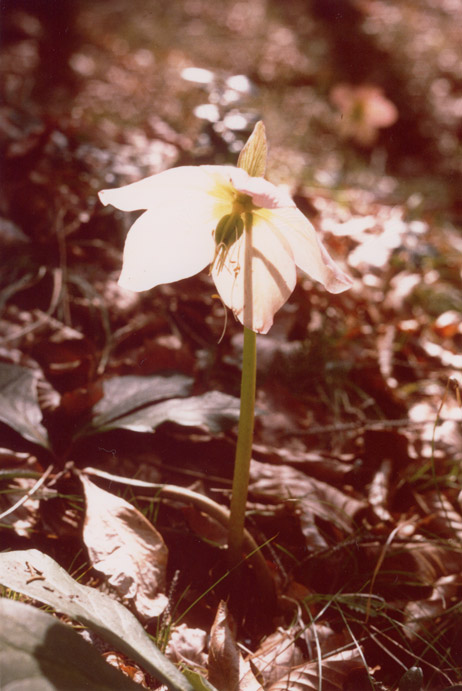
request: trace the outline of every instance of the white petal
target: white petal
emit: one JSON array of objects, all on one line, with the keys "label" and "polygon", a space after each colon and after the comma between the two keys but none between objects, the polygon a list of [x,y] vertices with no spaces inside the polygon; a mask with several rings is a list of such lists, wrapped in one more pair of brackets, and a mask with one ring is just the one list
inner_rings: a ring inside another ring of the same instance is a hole
[{"label": "white petal", "polygon": [[[286,301],[292,292],[296,282],[296,272],[294,260],[290,246],[280,234],[275,234],[265,221],[255,218],[252,233],[251,245],[246,247],[248,240],[248,233],[244,232],[240,239],[231,246],[226,262],[221,271],[214,266],[212,273],[217,288],[225,304],[232,309],[237,319],[248,328],[259,333],[266,333],[271,327],[275,313]],[[250,273],[243,270],[246,256],[251,259],[247,266],[251,265],[251,282],[244,286],[245,275]]]},{"label": "white petal", "polygon": [[[119,188],[102,190],[99,194],[101,202],[105,205],[110,204],[119,209],[125,211],[154,208],[161,204],[169,202],[175,205],[182,204],[183,193],[188,192],[200,196],[209,194],[214,182],[203,166],[185,166],[167,170],[163,172]],[[227,168],[218,166],[210,168]]]},{"label": "white petal", "polygon": [[340,269],[332,259],[321,242],[315,230],[309,221],[299,210],[295,209],[275,209],[270,211],[260,210],[254,214],[267,220],[273,230],[279,234],[283,234],[290,245],[296,264],[312,278],[322,283],[327,290],[332,293],[340,293],[350,288],[353,282],[349,276]]},{"label": "white petal", "polygon": [[145,212],[132,226],[127,236],[124,252],[122,272],[119,281],[120,286],[136,291],[147,290],[157,285],[182,279],[198,273],[213,260],[215,244],[211,235],[216,225],[213,213],[213,199],[206,198],[199,201],[184,194],[175,206],[169,200],[163,205]]}]

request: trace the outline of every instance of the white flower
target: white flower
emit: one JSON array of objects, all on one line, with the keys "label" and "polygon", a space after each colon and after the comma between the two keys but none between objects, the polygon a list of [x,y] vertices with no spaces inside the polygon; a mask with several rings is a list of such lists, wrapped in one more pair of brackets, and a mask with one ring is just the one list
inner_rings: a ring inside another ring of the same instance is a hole
[{"label": "white flower", "polygon": [[126,239],[120,285],[136,291],[147,290],[157,285],[186,278],[212,264],[211,273],[222,300],[245,326],[258,333],[266,333],[272,325],[274,314],[286,301],[296,285],[296,265],[334,294],[350,288],[351,279],[337,267],[320,242],[314,229],[286,192],[261,177],[252,177],[242,167],[212,166],[177,167],[117,189],[102,190],[99,195],[102,202],[125,211],[146,210],[133,224]]}]

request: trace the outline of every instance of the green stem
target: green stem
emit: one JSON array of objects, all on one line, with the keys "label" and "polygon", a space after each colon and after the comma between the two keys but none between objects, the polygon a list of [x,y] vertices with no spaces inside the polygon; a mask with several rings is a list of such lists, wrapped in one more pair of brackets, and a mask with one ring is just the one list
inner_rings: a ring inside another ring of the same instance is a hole
[{"label": "green stem", "polygon": [[228,557],[230,565],[235,565],[243,558],[242,551],[245,516],[250,470],[254,422],[254,415],[256,380],[256,334],[244,326],[243,363],[242,367],[240,413],[232,490],[228,539]]},{"label": "green stem", "polygon": [[[254,424],[255,391],[256,387],[256,333],[244,325],[243,358],[241,381],[240,411],[230,511],[230,519],[228,537],[228,562],[231,567],[237,565],[242,558],[242,550],[246,507],[250,470]],[[245,231],[243,264],[244,300],[243,310],[244,324],[253,325],[252,231],[253,219],[251,213],[244,213],[245,220],[244,227]]]}]

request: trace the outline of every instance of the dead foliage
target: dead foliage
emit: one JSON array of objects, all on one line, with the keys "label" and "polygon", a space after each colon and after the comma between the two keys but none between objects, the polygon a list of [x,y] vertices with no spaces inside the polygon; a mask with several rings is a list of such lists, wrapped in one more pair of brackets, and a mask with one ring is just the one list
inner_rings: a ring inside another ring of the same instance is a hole
[{"label": "dead foliage", "polygon": [[[331,2],[243,3],[63,2],[54,16],[43,2],[5,2],[5,27],[1,53],[4,81],[0,125],[4,181],[0,198],[0,440],[0,526],[3,550],[35,548],[49,555],[83,583],[111,594],[132,610],[172,661],[206,678],[218,690],[443,689],[461,681],[462,496],[461,491],[462,253],[460,192],[461,11],[456,2],[344,2],[339,25]],[[252,565],[243,565],[239,581],[228,575],[224,551],[237,418],[242,338],[238,325],[230,317],[222,339],[224,312],[207,273],[142,294],[132,294],[117,286],[125,230],[123,218],[98,204],[96,191],[180,164],[233,163],[251,125],[263,112],[272,146],[268,176],[289,186],[296,201],[355,280],[352,290],[332,297],[303,275],[268,336],[259,337],[257,412],[247,527],[271,576],[275,597],[269,607]],[[105,649],[106,659],[146,688],[159,688],[158,682],[116,651]],[[193,503],[184,492],[161,497],[159,485],[167,483],[195,493]],[[68,40],[53,59],[54,36],[65,30]]]}]

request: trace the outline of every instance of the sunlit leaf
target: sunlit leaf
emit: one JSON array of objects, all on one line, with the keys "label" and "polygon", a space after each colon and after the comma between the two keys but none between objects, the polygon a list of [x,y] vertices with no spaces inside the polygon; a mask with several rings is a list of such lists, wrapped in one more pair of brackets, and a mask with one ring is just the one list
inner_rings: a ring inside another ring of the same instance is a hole
[{"label": "sunlit leaf", "polygon": [[49,448],[48,432],[41,423],[42,415],[38,401],[37,388],[37,375],[33,370],[12,364],[0,363],[0,421],[12,428],[27,440],[46,448]]},{"label": "sunlit leaf", "polygon": [[345,688],[348,675],[352,672],[364,668],[359,651],[353,650],[334,655],[319,662],[317,660],[306,663],[294,668],[290,672],[268,687],[268,691],[317,691],[321,688],[325,691],[341,691]]},{"label": "sunlit leaf", "polygon": [[124,426],[115,422],[137,411],[141,414],[146,407],[155,402],[188,395],[194,382],[191,378],[181,374],[174,374],[169,376],[154,375],[150,376],[140,376],[130,375],[108,379],[103,384],[103,397],[94,408],[94,417],[92,421],[92,428],[99,431]]},{"label": "sunlit leaf", "polygon": [[8,552],[0,554],[0,583],[9,588],[48,605],[76,620],[94,631],[116,648],[138,664],[147,672],[177,691],[193,691],[193,687],[179,671],[158,649],[148,636],[139,622],[129,610],[107,595],[95,589],[80,584],[51,558],[37,550],[25,550]]},{"label": "sunlit leaf", "polygon": [[391,474],[392,474],[392,462],[388,459],[384,459],[375,473],[369,486],[369,501],[379,519],[385,521],[391,521],[392,518],[387,508],[387,503],[389,495]]},{"label": "sunlit leaf", "polygon": [[301,526],[304,533],[312,545],[316,544],[320,547],[326,547],[324,538],[318,528],[315,519],[319,518],[332,523],[345,532],[351,532],[354,526],[355,515],[366,506],[366,503],[346,494],[329,484],[315,479],[296,469],[286,465],[276,466],[269,464],[253,461],[251,471],[251,483],[249,489],[254,495],[273,500],[294,502],[302,508],[301,517]]},{"label": "sunlit leaf", "polygon": [[0,671],[1,687],[3,691],[60,691],[64,689],[92,689],[92,691],[134,691],[142,688],[106,662],[93,646],[87,642],[69,626],[62,623],[53,616],[27,604],[1,597],[0,602]]},{"label": "sunlit leaf", "polygon": [[166,649],[166,653],[169,659],[179,663],[199,665],[205,665],[207,657],[205,650],[207,646],[207,639],[208,635],[205,630],[198,628],[191,628],[185,624],[181,624],[173,627],[170,631],[169,640]]},{"label": "sunlit leaf", "polygon": [[[452,603],[458,602],[458,596],[462,580],[460,573],[449,576],[445,576],[437,580],[429,598],[423,600],[409,601],[403,610],[405,616],[406,630],[406,637],[411,641],[415,642],[424,638],[429,639],[435,638],[435,645],[442,631],[438,629],[437,624],[442,621],[444,616],[448,614],[448,609]],[[457,617],[457,605],[454,613]],[[451,618],[448,615],[448,624]]]},{"label": "sunlit leaf", "polygon": [[83,533],[84,541],[88,550],[91,562],[95,569],[108,576],[108,581],[124,601],[131,602],[138,613],[145,619],[161,615],[169,600],[164,593],[166,584],[166,570],[168,555],[168,550],[161,536],[150,522],[133,506],[126,501],[98,487],[81,474],[86,500],[86,510]]},{"label": "sunlit leaf", "polygon": [[253,665],[258,669],[266,686],[286,675],[295,667],[301,663],[303,658],[301,650],[297,645],[297,635],[299,632],[294,628],[287,630],[280,628],[266,638],[256,651],[252,655],[251,660]]},{"label": "sunlit leaf", "polygon": [[172,422],[183,426],[204,427],[212,433],[217,435],[237,422],[239,415],[239,399],[217,391],[211,391],[199,396],[184,398],[172,398],[134,411],[118,418],[109,420],[103,423],[97,418],[93,424],[98,424],[98,431],[106,431],[112,429],[125,429],[138,432],[151,432],[165,422]]}]

